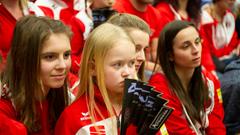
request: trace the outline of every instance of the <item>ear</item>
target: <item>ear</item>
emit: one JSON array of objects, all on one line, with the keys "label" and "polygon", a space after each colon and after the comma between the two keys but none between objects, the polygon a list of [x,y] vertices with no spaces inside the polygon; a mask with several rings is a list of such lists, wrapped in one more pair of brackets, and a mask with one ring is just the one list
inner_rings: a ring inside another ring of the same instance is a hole
[{"label": "ear", "polygon": [[96,76],[96,69],[95,62],[94,61],[90,61],[89,63],[90,73],[92,76]]}]

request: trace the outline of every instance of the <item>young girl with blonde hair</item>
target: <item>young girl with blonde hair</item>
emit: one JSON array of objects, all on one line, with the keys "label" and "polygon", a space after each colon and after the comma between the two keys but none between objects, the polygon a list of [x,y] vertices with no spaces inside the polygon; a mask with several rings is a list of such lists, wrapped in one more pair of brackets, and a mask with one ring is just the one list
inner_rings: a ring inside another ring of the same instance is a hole
[{"label": "young girl with blonde hair", "polygon": [[117,26],[110,24],[106,23],[97,27],[89,36],[86,41],[81,62],[80,77],[80,84],[78,96],[77,100],[64,111],[60,117],[57,123],[55,130],[55,135],[64,134],[62,135],[79,134],[89,135],[92,134],[111,134],[115,135],[118,134],[118,129],[120,125],[120,121],[119,118],[121,114],[123,94],[124,88],[124,82],[125,78],[133,78],[136,76],[135,65],[135,46],[132,40],[124,30]]}]

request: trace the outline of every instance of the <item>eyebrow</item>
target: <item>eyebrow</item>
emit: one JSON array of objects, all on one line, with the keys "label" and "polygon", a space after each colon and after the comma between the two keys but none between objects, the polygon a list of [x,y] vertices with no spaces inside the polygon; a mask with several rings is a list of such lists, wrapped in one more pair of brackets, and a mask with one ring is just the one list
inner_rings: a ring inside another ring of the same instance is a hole
[{"label": "eyebrow", "polygon": [[[194,42],[196,42],[196,40],[201,40],[201,38],[199,36],[195,38]],[[187,40],[183,42],[182,43],[182,44],[190,42],[191,41]]]}]

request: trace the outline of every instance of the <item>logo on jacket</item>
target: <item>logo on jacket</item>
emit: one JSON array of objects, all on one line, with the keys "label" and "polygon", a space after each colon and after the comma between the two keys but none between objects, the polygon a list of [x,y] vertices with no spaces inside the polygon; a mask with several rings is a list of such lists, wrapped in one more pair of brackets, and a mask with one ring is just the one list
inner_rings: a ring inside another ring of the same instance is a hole
[{"label": "logo on jacket", "polygon": [[81,115],[82,113],[82,117],[80,119],[81,121],[85,120],[89,120],[90,119],[89,112],[84,112],[86,113],[82,112]]}]

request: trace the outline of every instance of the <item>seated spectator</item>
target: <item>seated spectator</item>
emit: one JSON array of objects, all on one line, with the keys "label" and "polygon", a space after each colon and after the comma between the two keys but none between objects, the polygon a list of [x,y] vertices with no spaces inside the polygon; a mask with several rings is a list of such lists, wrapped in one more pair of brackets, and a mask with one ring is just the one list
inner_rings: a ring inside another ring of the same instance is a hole
[{"label": "seated spectator", "polygon": [[160,35],[158,50],[158,59],[163,70],[156,70],[156,72],[150,79],[149,84],[153,86],[162,93],[162,97],[169,100],[168,105],[169,106],[175,109],[168,119],[165,124],[169,134],[180,135],[186,134],[189,135],[225,135],[226,131],[223,122],[223,112],[221,96],[217,94],[220,90],[220,85],[217,79],[210,73],[204,70],[201,70],[201,49],[202,51],[201,40],[197,28],[193,24],[186,21],[181,21],[177,20],[166,25]]},{"label": "seated spectator", "polygon": [[198,26],[200,23],[200,1],[198,0],[156,0],[155,2],[155,6],[157,10],[161,13],[162,17],[161,21],[162,20],[163,20],[167,23],[168,23],[175,20],[184,20],[193,22],[194,24]]},{"label": "seated spectator", "polygon": [[73,16],[70,20],[70,22],[71,28],[73,32],[73,37],[71,41],[72,54],[71,59],[72,57],[72,63],[71,72],[76,75],[78,75],[78,73],[80,66],[81,57],[85,41],[92,29],[98,25],[106,21],[110,15],[111,15],[116,11],[113,11],[111,7],[114,3],[114,0],[88,0],[85,2],[81,4],[85,5],[83,10],[82,8],[75,16]]},{"label": "seated spectator", "polygon": [[230,0],[213,0],[213,3],[205,6],[203,7],[202,16],[202,21],[200,29],[202,40],[203,38],[203,50],[202,63],[205,68],[210,71],[216,71],[220,77],[222,73],[223,73],[226,66],[227,65],[232,61],[239,58],[239,56],[240,46],[238,36],[235,27],[236,27],[235,22],[235,18],[233,14],[229,11],[229,8],[234,5],[234,1]]},{"label": "seated spectator", "polygon": [[0,103],[0,128],[1,134],[9,135],[14,134],[12,135],[19,134],[24,135],[28,133],[30,135],[51,135],[55,126],[56,121],[65,107],[69,105],[70,101],[67,81],[67,77],[71,64],[71,60],[70,53],[71,55],[70,38],[72,33],[69,28],[59,21],[50,19],[48,18],[32,16],[27,16],[20,19],[17,23],[14,32],[10,52],[8,56],[6,69],[3,73],[2,88]]}]

